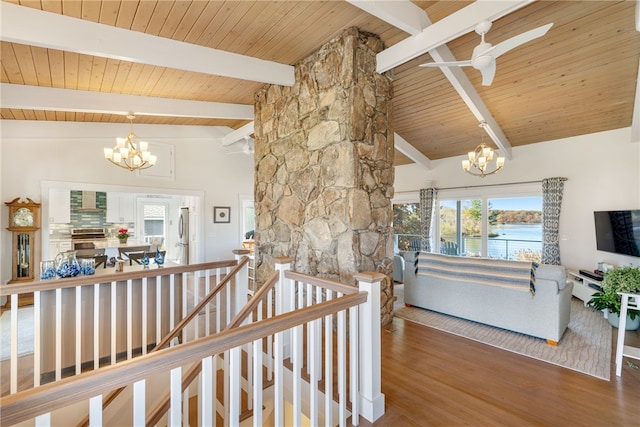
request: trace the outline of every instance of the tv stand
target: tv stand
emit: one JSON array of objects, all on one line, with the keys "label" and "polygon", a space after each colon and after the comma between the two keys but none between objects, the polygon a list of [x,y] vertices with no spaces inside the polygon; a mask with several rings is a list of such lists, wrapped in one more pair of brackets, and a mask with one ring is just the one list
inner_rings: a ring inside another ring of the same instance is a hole
[{"label": "tv stand", "polygon": [[588,301],[592,298],[593,294],[600,290],[601,281],[595,279],[579,273],[579,272],[568,270],[568,277],[574,284],[572,295],[583,301],[584,305],[586,306]]}]

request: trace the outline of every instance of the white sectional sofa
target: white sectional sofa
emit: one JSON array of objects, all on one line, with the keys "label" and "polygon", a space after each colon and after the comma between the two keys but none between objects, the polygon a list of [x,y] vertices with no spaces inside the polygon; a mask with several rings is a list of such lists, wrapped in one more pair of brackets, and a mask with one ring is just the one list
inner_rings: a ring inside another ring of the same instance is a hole
[{"label": "white sectional sofa", "polygon": [[[556,345],[562,336],[569,322],[573,282],[567,282],[565,269],[561,266],[539,265],[535,271],[535,294],[530,293],[528,287],[524,288],[505,284],[495,285],[479,281],[474,282],[462,272],[450,271],[446,275],[416,274],[416,252],[405,252],[404,292],[405,304],[431,310],[544,339],[550,344]],[[490,269],[491,263],[499,260],[472,258],[473,262],[485,264]],[[464,262],[462,257],[428,254],[433,257],[455,258],[455,262]]]}]

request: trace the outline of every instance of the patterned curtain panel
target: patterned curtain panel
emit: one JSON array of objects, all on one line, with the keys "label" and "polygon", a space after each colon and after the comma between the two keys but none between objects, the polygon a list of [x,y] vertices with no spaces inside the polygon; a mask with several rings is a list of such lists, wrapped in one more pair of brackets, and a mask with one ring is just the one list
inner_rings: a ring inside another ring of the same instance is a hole
[{"label": "patterned curtain panel", "polygon": [[420,209],[421,231],[421,250],[427,252],[431,252],[431,246],[430,242],[431,234],[431,227],[434,204],[437,196],[437,190],[434,188],[420,189]]},{"label": "patterned curtain panel", "polygon": [[543,233],[542,237],[543,241],[541,262],[544,264],[556,265],[560,265],[559,234],[559,224],[564,184],[565,178],[556,177],[554,178],[547,178],[542,181],[543,203],[542,211]]}]

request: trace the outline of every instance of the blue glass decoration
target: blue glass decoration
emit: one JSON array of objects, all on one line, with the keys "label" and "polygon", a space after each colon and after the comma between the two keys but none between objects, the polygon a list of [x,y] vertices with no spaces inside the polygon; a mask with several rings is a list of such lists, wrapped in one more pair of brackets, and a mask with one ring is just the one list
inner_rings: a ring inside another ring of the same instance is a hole
[{"label": "blue glass decoration", "polygon": [[143,256],[140,260],[140,262],[144,267],[142,268],[147,269],[149,268],[149,266],[150,260],[148,256],[146,251],[144,251]]},{"label": "blue glass decoration", "polygon": [[48,260],[46,261],[42,261],[41,264],[41,274],[40,279],[43,280],[47,280],[52,279],[56,277],[56,273],[55,262],[52,260]]},{"label": "blue glass decoration", "polygon": [[95,259],[91,258],[87,259],[82,259],[79,261],[80,265],[80,273],[83,275],[91,275],[95,274]]},{"label": "blue glass decoration", "polygon": [[65,253],[59,253],[56,257],[56,274],[61,278],[74,277],[80,274],[80,266],[78,262],[76,257],[75,252],[73,252],[67,256]]},{"label": "blue glass decoration", "polygon": [[164,262],[164,257],[158,248],[156,251],[155,259],[154,257],[155,262],[158,266],[160,268],[163,266]]}]

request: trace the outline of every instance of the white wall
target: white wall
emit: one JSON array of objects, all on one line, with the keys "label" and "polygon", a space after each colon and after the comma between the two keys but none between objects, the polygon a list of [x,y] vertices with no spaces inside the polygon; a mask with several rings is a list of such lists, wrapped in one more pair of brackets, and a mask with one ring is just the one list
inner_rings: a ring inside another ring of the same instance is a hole
[{"label": "white wall", "polygon": [[[116,136],[125,137],[129,130],[129,124],[20,121],[0,121],[2,139],[0,143],[0,194],[4,203],[18,197],[28,197],[37,202],[42,202],[41,181],[59,181],[138,188],[148,191],[153,189],[169,194],[190,194],[204,192],[201,223],[204,262],[233,258],[232,250],[241,247],[239,194],[253,194],[253,156],[225,153],[239,150],[238,146],[222,147],[220,138],[231,130],[226,128],[147,125],[134,125],[134,131],[144,140],[174,145],[175,149],[175,180],[144,177],[112,165],[103,158],[103,147],[113,147]],[[11,278],[10,254],[11,234],[8,230],[7,208],[0,209],[1,239],[1,284]],[[213,205],[231,207],[231,224],[213,224]]]},{"label": "white wall", "polygon": [[[141,177],[111,165],[102,157],[102,148],[112,146],[115,136],[124,136],[128,131],[128,124],[57,123],[22,121],[0,121],[2,138],[0,142],[0,195],[3,203],[17,197],[28,197],[41,202],[41,181],[58,181],[160,189],[167,192],[204,191],[202,212],[204,261],[229,259],[232,250],[241,245],[239,194],[253,194],[253,157],[239,154],[227,155],[227,151],[236,151],[238,147],[221,147],[220,137],[229,130],[206,127],[134,125],[135,132],[146,140],[173,144],[175,148],[176,169],[175,180],[170,181]],[[522,182],[557,176],[567,177],[560,228],[562,263],[573,268],[595,268],[599,260],[616,265],[632,263],[640,265],[640,258],[618,256],[596,250],[593,217],[593,210],[640,208],[640,147],[638,143],[630,143],[630,127],[617,130],[513,148],[513,157],[499,174],[482,179],[465,174],[460,167],[461,157],[432,161],[433,169],[428,171],[417,165],[396,167],[396,197],[428,186],[430,180],[436,188]],[[7,208],[0,209],[1,240],[0,251],[2,284],[10,278],[10,233],[5,229],[8,224]],[[213,224],[213,205],[231,207],[231,224]]]},{"label": "white wall", "polygon": [[[506,161],[504,170],[495,175],[482,178],[472,176],[464,172],[461,167],[462,157],[458,157],[432,161],[432,169],[428,171],[424,168],[415,164],[397,167],[395,182],[396,198],[401,198],[404,193],[417,191],[432,184],[436,188],[501,184],[540,180],[544,178],[560,176],[568,178],[565,184],[560,227],[561,262],[566,266],[575,269],[595,269],[599,260],[615,265],[629,264],[640,265],[640,258],[617,255],[596,250],[593,212],[599,210],[640,209],[640,144],[630,142],[631,128],[615,130],[512,148],[514,159]],[[509,191],[509,187],[496,187],[496,194]]]}]

